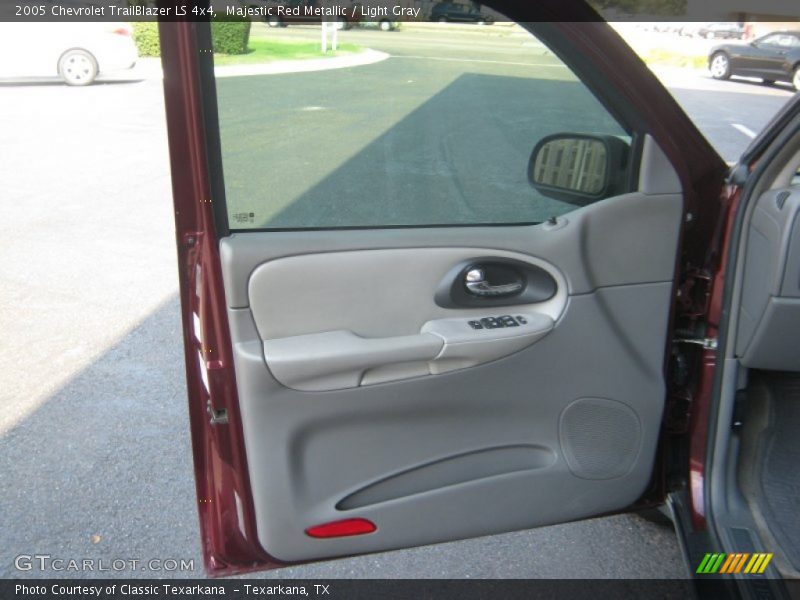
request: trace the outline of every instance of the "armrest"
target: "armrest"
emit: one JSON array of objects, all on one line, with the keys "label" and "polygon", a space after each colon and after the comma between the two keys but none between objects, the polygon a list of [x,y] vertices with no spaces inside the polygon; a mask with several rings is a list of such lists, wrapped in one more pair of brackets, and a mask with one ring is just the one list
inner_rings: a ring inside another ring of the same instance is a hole
[{"label": "armrest", "polygon": [[490,329],[472,329],[464,318],[444,319],[429,321],[422,328],[423,332],[434,334],[442,339],[444,346],[434,362],[430,366],[430,373],[437,374],[469,367],[501,358],[519,351],[542,338],[554,328],[554,321],[549,316],[538,313],[528,313],[521,315],[526,322],[518,326]]},{"label": "armrest", "polygon": [[363,338],[349,331],[342,330],[315,334],[311,334],[264,341],[264,353],[267,364],[275,378],[285,385],[299,390],[314,391],[358,387],[363,373],[370,369],[394,364],[418,361],[424,362],[432,360],[438,355],[444,344],[441,338],[429,333],[383,338]]},{"label": "armrest", "polygon": [[537,313],[527,313],[516,326],[490,329],[474,329],[467,318],[452,318],[427,321],[419,334],[378,338],[364,338],[350,331],[342,330],[265,340],[263,346],[265,362],[275,378],[284,385],[301,391],[319,391],[350,388],[418,376],[443,373],[473,366],[503,357],[523,349],[546,335],[554,326],[554,321],[548,316]]}]

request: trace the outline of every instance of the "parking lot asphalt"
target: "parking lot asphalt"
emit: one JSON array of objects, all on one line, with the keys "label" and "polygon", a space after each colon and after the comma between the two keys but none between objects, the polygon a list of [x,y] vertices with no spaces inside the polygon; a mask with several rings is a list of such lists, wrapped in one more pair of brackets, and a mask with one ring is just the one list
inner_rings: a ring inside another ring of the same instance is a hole
[{"label": "parking lot asphalt", "polygon": [[[106,576],[110,573],[20,572],[13,567],[16,555],[41,553],[63,558],[195,559],[193,572],[122,571],[123,576],[202,576],[185,397],[168,156],[160,80],[150,76],[74,89],[56,83],[0,85],[0,164],[4,164],[4,218],[0,223],[0,319],[4,351],[0,357],[0,577]],[[472,540],[291,568],[265,577],[681,577],[685,574],[673,532],[630,514]],[[746,83],[710,81],[703,76],[667,73],[662,78],[726,159],[733,160],[791,93]],[[352,31],[354,42],[393,54],[424,56],[431,48],[405,32]],[[401,58],[423,76],[428,60]],[[290,27],[282,36],[311,35]],[[447,46],[471,43],[460,38]]]}]

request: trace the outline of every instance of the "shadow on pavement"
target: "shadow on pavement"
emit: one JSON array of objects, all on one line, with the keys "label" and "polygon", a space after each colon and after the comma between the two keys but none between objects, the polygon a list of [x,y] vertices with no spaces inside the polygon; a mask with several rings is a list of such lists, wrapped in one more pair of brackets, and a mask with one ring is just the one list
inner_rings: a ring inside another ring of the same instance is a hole
[{"label": "shadow on pavement", "polygon": [[737,76],[732,76],[728,81],[735,83],[764,88],[772,89],[794,93],[795,91],[791,83],[787,82],[775,82],[769,83],[757,78],[741,78]]},{"label": "shadow on pavement", "polygon": [[[3,491],[2,546],[0,550],[0,577],[21,577],[204,576],[200,553],[188,421],[178,298],[174,296],[55,393],[34,412],[0,438],[0,487]],[[183,573],[146,572],[129,570],[97,572],[39,571],[17,572],[13,560],[19,554],[47,554],[64,559],[104,558],[108,565],[112,559],[194,559],[194,572]],[[47,377],[47,373],[27,373],[19,376]]]}]

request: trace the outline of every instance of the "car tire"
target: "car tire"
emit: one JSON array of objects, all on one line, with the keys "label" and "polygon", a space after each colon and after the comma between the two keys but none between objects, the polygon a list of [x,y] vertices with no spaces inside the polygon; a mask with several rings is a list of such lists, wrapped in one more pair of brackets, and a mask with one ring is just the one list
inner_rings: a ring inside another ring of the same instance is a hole
[{"label": "car tire", "polygon": [[723,52],[716,52],[711,58],[709,62],[709,71],[712,77],[719,80],[728,80],[731,74],[730,61],[728,55]]},{"label": "car tire", "polygon": [[449,20],[445,17],[439,17],[438,20],[439,23],[447,23],[448,21]]},{"label": "car tire", "polygon": [[384,19],[379,22],[379,29],[382,31],[389,31],[392,29],[392,25],[390,21]]},{"label": "car tire", "polygon": [[266,22],[268,26],[274,28],[279,27],[283,27],[284,25],[282,19],[276,16],[271,16],[267,18]]},{"label": "car tire", "polygon": [[67,85],[74,86],[86,86],[92,84],[95,80],[99,72],[98,64],[94,56],[88,51],[81,49],[70,49],[63,53],[58,62],[58,73]]},{"label": "car tire", "polygon": [[792,79],[792,83],[795,89],[800,93],[800,64],[795,66]]},{"label": "car tire", "polygon": [[483,19],[479,19],[477,22],[477,24],[481,26],[486,25],[486,21]]}]

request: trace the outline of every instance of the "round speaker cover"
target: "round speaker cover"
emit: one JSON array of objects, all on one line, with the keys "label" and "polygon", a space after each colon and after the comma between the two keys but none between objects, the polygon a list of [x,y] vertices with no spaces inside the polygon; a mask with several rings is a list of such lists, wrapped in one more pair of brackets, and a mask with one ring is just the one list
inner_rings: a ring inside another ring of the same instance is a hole
[{"label": "round speaker cover", "polygon": [[641,426],[637,414],[627,405],[621,402],[602,398],[580,398],[568,405],[562,413],[559,428],[560,445],[569,468],[574,475],[586,479],[610,479],[623,476],[630,470],[634,463],[639,450],[641,438]]}]

